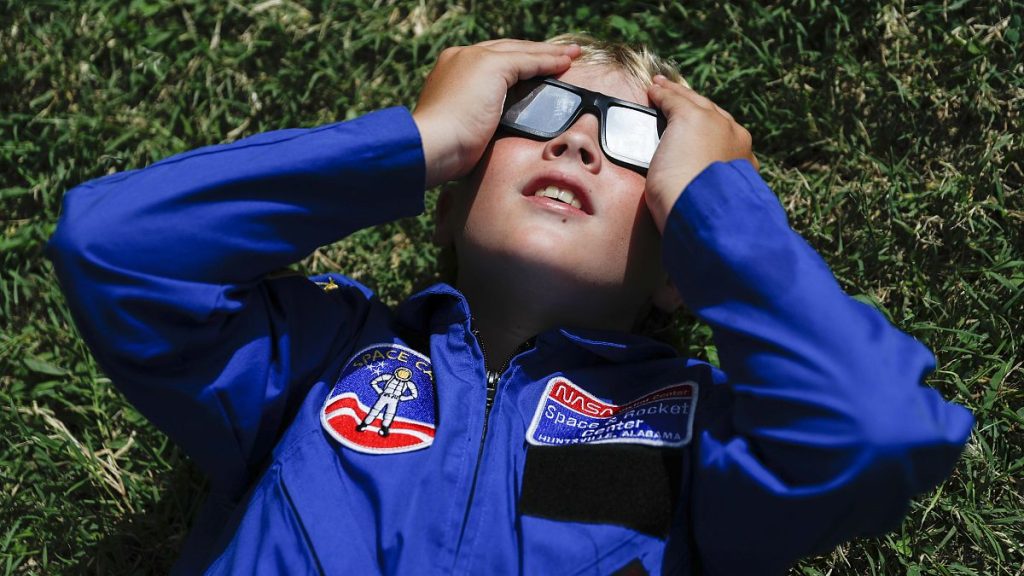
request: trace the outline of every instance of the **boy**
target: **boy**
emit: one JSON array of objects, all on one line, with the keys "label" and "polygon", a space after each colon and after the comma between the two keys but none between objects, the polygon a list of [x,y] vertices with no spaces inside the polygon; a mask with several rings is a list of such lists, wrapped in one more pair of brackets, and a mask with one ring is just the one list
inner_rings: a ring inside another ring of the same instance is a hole
[{"label": "boy", "polygon": [[[50,251],[78,324],[105,370],[137,406],[190,453],[211,478],[211,494],[176,569],[183,573],[569,573],[780,574],[799,557],[897,525],[911,496],[935,485],[949,472],[971,429],[971,416],[919,384],[934,362],[924,347],[842,293],[819,257],[789,228],[778,202],[758,176],[749,134],[715,103],[664,77],[674,73],[656,58],[577,36],[551,43],[502,40],[445,50],[427,80],[414,115],[395,108],[317,129],[278,131],[178,155],[141,170],[102,178],[71,191]],[[269,274],[358,228],[421,211],[423,189],[462,178],[439,199],[436,241],[453,248],[458,267],[455,286],[435,285],[389,311],[360,284],[336,274],[314,279]],[[629,332],[656,306],[671,310],[679,298],[714,330],[723,370],[679,357],[668,347]]]}]

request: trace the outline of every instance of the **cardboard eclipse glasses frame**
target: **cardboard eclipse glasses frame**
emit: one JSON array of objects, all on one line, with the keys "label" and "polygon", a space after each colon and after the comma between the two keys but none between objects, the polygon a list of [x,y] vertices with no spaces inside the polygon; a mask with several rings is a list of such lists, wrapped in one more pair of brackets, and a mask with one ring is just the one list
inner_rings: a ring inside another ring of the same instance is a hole
[{"label": "cardboard eclipse glasses frame", "polygon": [[563,133],[586,111],[599,117],[601,150],[610,160],[645,174],[667,123],[665,117],[655,109],[586,89],[551,78],[541,78],[518,83],[509,90],[499,126],[511,133],[541,140],[549,140]]}]

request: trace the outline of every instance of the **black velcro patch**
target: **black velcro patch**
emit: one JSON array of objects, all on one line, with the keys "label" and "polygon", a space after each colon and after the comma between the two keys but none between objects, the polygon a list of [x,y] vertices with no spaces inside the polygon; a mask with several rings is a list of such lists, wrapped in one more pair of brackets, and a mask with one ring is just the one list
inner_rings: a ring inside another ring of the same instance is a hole
[{"label": "black velcro patch", "polygon": [[602,444],[598,445],[546,446],[529,445],[527,453],[519,513],[556,520],[621,525],[649,535],[664,538],[668,535],[681,487],[682,449],[664,448],[626,444]]}]

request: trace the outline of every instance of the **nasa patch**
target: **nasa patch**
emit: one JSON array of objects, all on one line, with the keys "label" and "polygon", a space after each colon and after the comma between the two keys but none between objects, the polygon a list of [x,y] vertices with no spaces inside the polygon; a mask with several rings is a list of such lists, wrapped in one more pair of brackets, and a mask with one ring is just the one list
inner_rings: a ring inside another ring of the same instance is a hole
[{"label": "nasa patch", "polygon": [[356,451],[374,454],[384,454],[414,451],[431,446],[435,436],[436,423],[432,366],[429,358],[407,347],[398,344],[384,343],[370,346],[356,353],[346,364],[337,382],[328,396],[321,411],[321,422],[324,429],[341,444]]},{"label": "nasa patch", "polygon": [[696,382],[692,381],[671,385],[621,405],[604,402],[563,377],[555,377],[549,381],[527,433],[527,442],[540,446],[559,446],[577,444],[627,443],[664,447],[680,447],[690,442],[698,389]]}]

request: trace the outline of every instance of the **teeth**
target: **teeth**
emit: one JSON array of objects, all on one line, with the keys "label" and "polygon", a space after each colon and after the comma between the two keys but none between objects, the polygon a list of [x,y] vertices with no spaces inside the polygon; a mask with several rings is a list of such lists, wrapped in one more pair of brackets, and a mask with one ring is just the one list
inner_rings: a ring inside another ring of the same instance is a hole
[{"label": "teeth", "polygon": [[541,196],[550,198],[569,204],[578,209],[581,209],[582,204],[571,191],[560,189],[554,186],[548,186],[548,187],[540,189],[535,192],[535,196]]}]

